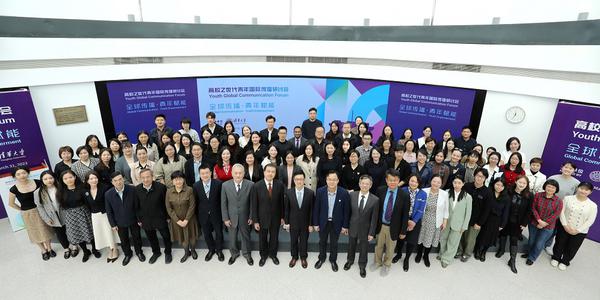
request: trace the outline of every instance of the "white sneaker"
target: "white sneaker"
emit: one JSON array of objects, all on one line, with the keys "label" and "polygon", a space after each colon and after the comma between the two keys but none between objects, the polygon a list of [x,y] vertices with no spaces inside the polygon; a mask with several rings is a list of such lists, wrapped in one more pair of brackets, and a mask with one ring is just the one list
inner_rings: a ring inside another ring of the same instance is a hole
[{"label": "white sneaker", "polygon": [[552,267],[557,267],[559,264],[559,262],[555,260],[551,260],[551,261],[550,263]]},{"label": "white sneaker", "polygon": [[545,247],[545,249],[544,249],[547,254],[551,256],[553,255],[553,251],[552,247]]},{"label": "white sneaker", "polygon": [[558,269],[562,271],[565,271],[567,268],[568,267],[564,264],[560,263],[558,266]]}]

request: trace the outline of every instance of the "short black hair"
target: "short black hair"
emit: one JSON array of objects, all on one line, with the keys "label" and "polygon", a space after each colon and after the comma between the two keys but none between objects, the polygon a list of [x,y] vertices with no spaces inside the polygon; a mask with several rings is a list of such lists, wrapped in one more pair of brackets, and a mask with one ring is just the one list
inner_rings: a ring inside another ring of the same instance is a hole
[{"label": "short black hair", "polygon": [[181,178],[185,179],[185,176],[183,172],[179,171],[176,171],[171,174],[171,180],[173,180],[177,178]]},{"label": "short black hair", "polygon": [[271,119],[272,119],[275,123],[276,119],[273,115],[268,115],[267,117],[266,115],[265,122],[266,122]]},{"label": "short black hair", "polygon": [[537,163],[541,165],[543,162],[543,160],[542,159],[538,157],[535,157],[530,160],[530,165],[534,163]]},{"label": "short black hair", "polygon": [[590,182],[585,181],[581,182],[578,186],[578,188],[585,188],[589,190],[593,190],[593,186]]},{"label": "short black hair", "polygon": [[305,175],[303,171],[295,171],[292,176],[292,178],[293,178],[298,175],[302,175],[303,178],[305,178]]},{"label": "short black hair", "polygon": [[547,185],[551,185],[555,187],[556,189],[555,194],[559,192],[560,188],[559,189],[559,184],[556,180],[552,179],[548,179],[543,185],[542,187],[545,191],[545,189]]},{"label": "short black hair", "polygon": [[181,119],[180,123],[184,124],[183,123],[191,125],[191,120],[189,118],[185,117]]},{"label": "short black hair", "polygon": [[317,112],[317,109],[314,107],[310,107],[312,108],[309,108],[308,112],[315,111],[313,112]]},{"label": "short black hair", "polygon": [[199,167],[198,168],[199,171],[203,169],[209,169],[209,172],[210,170],[212,174],[212,170],[211,167],[207,164],[205,163],[201,163]]},{"label": "short black hair", "polygon": [[372,138],[373,136],[371,132],[368,131],[364,133],[363,136],[363,137],[368,135],[369,136]]},{"label": "short black hair", "polygon": [[335,170],[329,170],[326,175],[326,178],[333,174],[335,174],[338,180],[339,178],[340,177],[338,172]]},{"label": "short black hair", "polygon": [[15,177],[16,173],[18,170],[22,170],[26,171],[27,175],[28,174],[30,173],[30,169],[26,166],[18,166],[16,167],[11,170],[11,174],[13,178]]},{"label": "short black hair", "polygon": [[303,130],[302,129],[302,127],[300,126],[296,126],[295,125],[294,130],[297,129]]},{"label": "short black hair", "polygon": [[467,130],[472,131],[471,127],[467,125],[468,126],[463,126],[461,130],[462,131],[466,129],[469,129]]},{"label": "short black hair", "polygon": [[115,177],[122,176],[124,175],[119,171],[116,171],[110,174],[110,178],[111,180],[115,178]]},{"label": "short black hair", "polygon": [[474,172],[473,174],[474,176],[478,174],[478,173],[482,173],[486,179],[488,178],[489,174],[488,170],[480,167],[478,167]]},{"label": "short black hair", "polygon": [[401,144],[397,144],[394,149],[394,151],[400,151],[404,152],[405,150],[405,146]]},{"label": "short black hair", "polygon": [[387,170],[385,174],[386,178],[389,176],[395,177],[399,179],[400,179],[400,174],[398,170],[390,168],[390,169]]},{"label": "short black hair", "polygon": [[562,167],[568,164],[574,169],[578,169],[577,168],[574,162],[572,161],[566,161],[560,166]]},{"label": "short black hair", "polygon": [[278,131],[285,130],[287,133],[287,127],[283,126],[280,126],[278,129]]},{"label": "short black hair", "polygon": [[154,116],[154,120],[156,120],[158,118],[162,118],[166,120],[166,116],[163,114],[158,114]]},{"label": "short black hair", "polygon": [[216,119],[216,114],[214,112],[210,111],[205,114],[205,118],[209,118],[209,117],[214,119],[215,117]]}]

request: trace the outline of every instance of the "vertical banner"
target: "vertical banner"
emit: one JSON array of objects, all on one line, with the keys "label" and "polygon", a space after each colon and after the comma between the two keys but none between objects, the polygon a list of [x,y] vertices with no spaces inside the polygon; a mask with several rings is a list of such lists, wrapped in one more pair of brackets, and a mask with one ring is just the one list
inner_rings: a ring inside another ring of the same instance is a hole
[{"label": "vertical banner", "polygon": [[155,127],[154,116],[158,114],[164,114],[167,119],[167,125],[175,130],[181,129],[180,122],[184,116],[191,120],[193,128],[200,129],[196,80],[195,78],[183,78],[181,79],[167,79],[112,82],[107,84],[108,93],[113,120],[116,132],[125,131],[133,143],[137,142],[137,134],[141,129],[149,130]]},{"label": "vertical banner", "polygon": [[0,92],[0,195],[6,211],[0,211],[0,215],[4,212],[8,215],[13,230],[16,231],[24,228],[23,222],[19,213],[8,206],[8,195],[10,187],[14,184],[14,180],[11,175],[11,170],[17,166],[26,166],[31,170],[30,178],[39,179],[39,174],[45,170],[47,170],[48,158],[44,143],[39,126],[29,91],[24,90]]},{"label": "vertical banner", "polygon": [[[600,146],[600,107],[566,102],[560,102],[557,107],[543,153],[543,172],[548,176],[560,173],[561,164],[566,161],[572,161],[578,167],[574,175],[578,180],[590,182],[594,185],[594,190],[590,197],[596,204],[600,205],[600,154],[599,150]],[[596,221],[589,231],[588,238],[600,242],[600,222]]]}]

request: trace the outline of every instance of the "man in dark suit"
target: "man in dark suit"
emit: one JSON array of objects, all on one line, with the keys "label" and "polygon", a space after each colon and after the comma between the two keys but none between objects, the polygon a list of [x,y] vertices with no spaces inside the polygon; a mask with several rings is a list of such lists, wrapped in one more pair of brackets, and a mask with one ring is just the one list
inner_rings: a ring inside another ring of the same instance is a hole
[{"label": "man in dark suit", "polygon": [[330,248],[330,253],[329,260],[334,272],[338,272],[337,258],[339,233],[348,234],[350,210],[350,198],[348,192],[343,188],[338,186],[339,182],[339,176],[336,171],[332,170],[326,175],[326,185],[318,189],[316,193],[316,199],[313,211],[313,223],[315,231],[319,232],[319,259],[315,265],[315,269],[320,269],[326,258],[327,240],[329,238]]},{"label": "man in dark suit", "polygon": [[284,160],[285,153],[291,150],[293,150],[293,145],[286,139],[287,137],[287,128],[284,126],[280,126],[278,129],[278,140],[274,141],[273,144],[277,149],[278,151],[278,156]]},{"label": "man in dark suit", "polygon": [[229,237],[230,243],[229,248],[231,255],[228,264],[231,266],[240,255],[239,247],[237,241],[238,233],[241,237],[241,242],[242,254],[246,259],[248,264],[252,266],[254,262],[251,256],[250,241],[250,236],[252,220],[250,216],[250,204],[249,197],[251,188],[254,184],[251,180],[244,179],[244,167],[240,164],[235,164],[232,168],[232,177],[234,178],[223,183],[221,189],[221,209],[222,219],[229,232]]},{"label": "man in dark suit", "polygon": [[140,228],[137,222],[136,211],[136,195],[133,187],[129,185],[125,185],[123,175],[117,171],[111,174],[111,181],[114,186],[105,193],[105,202],[107,216],[110,224],[113,230],[118,232],[119,237],[121,241],[121,246],[125,256],[122,264],[124,266],[128,264],[132,258],[132,254],[129,235],[131,233],[133,240],[135,252],[141,262],[145,262],[145,257],[142,250],[142,245],[140,232]]},{"label": "man in dark suit", "polygon": [[199,168],[200,180],[193,185],[193,191],[196,202],[198,223],[200,226],[209,251],[205,257],[205,261],[210,261],[216,252],[219,261],[224,261],[224,255],[222,251],[223,247],[223,234],[221,208],[221,181],[212,178],[212,173],[210,167],[203,163]]},{"label": "man in dark suit", "polygon": [[[400,178],[399,172],[393,168],[386,171],[386,186],[378,187],[377,194],[380,200],[379,205],[380,216],[378,217],[377,238],[377,243],[375,249],[375,262],[373,266],[374,270],[383,266],[380,274],[387,277],[394,252],[397,239],[404,239],[406,235],[409,217],[410,198],[408,193],[399,188]],[[385,247],[385,258],[383,252]]]},{"label": "man in dark suit", "polygon": [[201,164],[205,164],[212,168],[209,162],[203,159],[203,149],[201,144],[194,142],[191,146],[191,150],[192,158],[186,161],[184,165],[184,173],[186,177],[186,184],[191,187],[200,180],[199,168]]},{"label": "man in dark suit", "polygon": [[279,228],[283,223],[283,201],[285,188],[281,182],[275,179],[277,167],[273,164],[267,164],[264,169],[264,179],[255,183],[252,188],[250,196],[251,204],[251,214],[255,230],[259,231],[259,249],[261,258],[259,262],[259,266],[263,267],[268,256],[270,257],[275,265],[279,265],[279,261],[277,257]]},{"label": "man in dark suit", "polygon": [[206,130],[208,130],[212,135],[217,137],[220,141],[225,132],[225,131],[223,127],[216,123],[216,115],[214,112],[210,111],[208,112],[207,112],[205,116],[206,118],[207,124],[201,127],[200,135]]},{"label": "man in dark suit", "polygon": [[293,132],[293,137],[288,140],[289,143],[291,143],[293,152],[295,157],[297,157],[303,154],[303,149],[307,142],[307,139],[302,136],[302,130],[300,126],[295,126]]},{"label": "man in dark suit", "polygon": [[300,253],[301,264],[303,268],[307,268],[307,246],[309,233],[313,231],[312,222],[312,211],[315,199],[314,192],[304,186],[305,174],[300,170],[293,173],[294,187],[286,191],[286,196],[284,199],[284,229],[290,232],[291,248],[291,254],[292,258],[289,264],[290,269],[294,267],[298,259]]},{"label": "man in dark suit", "polygon": [[346,138],[350,140],[350,149],[353,149],[360,145],[360,140],[351,131],[351,123],[349,122],[345,122],[342,126],[342,134],[339,135],[335,138],[334,143],[335,147],[336,145],[336,149],[341,149],[343,142]]},{"label": "man in dark suit", "polygon": [[359,180],[360,191],[354,191],[350,193],[350,205],[351,207],[349,231],[349,246],[347,260],[343,270],[349,270],[354,262],[357,243],[358,241],[359,255],[359,262],[360,276],[366,278],[366,268],[369,242],[373,241],[376,232],[379,214],[379,198],[371,193],[369,191],[372,185],[372,178],[368,175],[362,175]]},{"label": "man in dark suit", "polygon": [[166,116],[163,114],[157,114],[154,118],[154,120],[156,127],[151,129],[149,135],[150,140],[153,144],[160,145],[160,143],[161,136],[164,132],[170,136],[171,136],[173,132],[174,132],[172,128],[168,127],[166,124]]},{"label": "man in dark suit", "polygon": [[260,131],[261,140],[263,144],[268,145],[274,142],[277,138],[277,131],[274,127],[276,120],[275,116],[269,115],[265,118],[266,126],[266,128]]},{"label": "man in dark suit", "polygon": [[165,248],[165,264],[171,263],[172,259],[171,251],[172,243],[167,221],[169,217],[167,213],[165,204],[166,190],[166,186],[157,181],[153,181],[153,171],[150,169],[143,169],[140,173],[141,183],[134,188],[136,199],[136,212],[138,223],[144,230],[151,246],[153,254],[149,259],[149,263],[152,264],[161,256],[161,251],[156,232],[159,232],[163,240]]}]

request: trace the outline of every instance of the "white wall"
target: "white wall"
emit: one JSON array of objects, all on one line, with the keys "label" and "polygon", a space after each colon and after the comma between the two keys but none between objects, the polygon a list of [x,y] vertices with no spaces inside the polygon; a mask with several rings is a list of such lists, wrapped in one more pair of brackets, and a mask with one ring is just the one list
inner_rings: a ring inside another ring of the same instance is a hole
[{"label": "white wall", "polygon": [[[521,150],[526,154],[527,160],[537,156],[541,157],[547,138],[558,102],[558,99],[546,98],[492,91],[488,91],[481,118],[477,141],[485,147],[494,146],[501,152],[505,150],[505,143],[509,137],[516,136],[521,140],[522,144]],[[523,122],[517,124],[513,124],[507,121],[505,117],[506,110],[513,106],[521,106],[526,112],[526,116]]]},{"label": "white wall", "polygon": [[201,0],[141,0],[142,14],[137,0],[56,0],[50,1],[28,0],[4,0],[0,8],[0,15],[80,19],[113,20],[127,21],[127,14],[133,14],[138,22],[143,14],[143,21],[193,23],[195,16],[200,16],[202,23],[251,24],[253,16],[258,19],[258,24],[271,24],[286,25],[290,23],[297,25],[308,25],[308,18],[314,18],[314,25],[363,25],[364,18],[369,18],[371,26],[388,25],[422,25],[425,18],[434,18],[434,25],[479,24],[492,24],[492,17],[501,17],[501,24],[564,21],[575,21],[579,12],[589,12],[589,19],[600,19],[600,2],[595,0],[484,0],[351,0],[221,0],[217,1]]},{"label": "white wall", "polygon": [[[93,82],[87,82],[85,83],[74,83],[57,85],[37,86],[30,87],[33,103],[49,157],[52,166],[60,161],[57,152],[60,146],[69,145],[76,151],[76,147],[83,145],[87,136],[92,133],[97,135],[104,144],[106,140],[94,84]],[[78,105],[85,105],[87,112],[88,122],[57,126],[54,117],[52,109],[58,107],[75,106]]]}]

